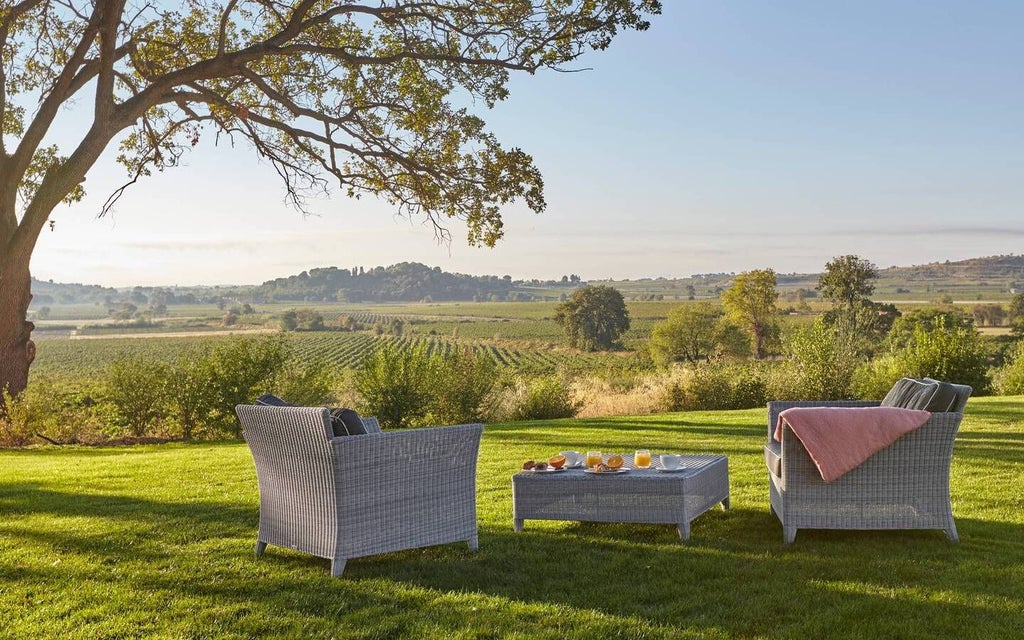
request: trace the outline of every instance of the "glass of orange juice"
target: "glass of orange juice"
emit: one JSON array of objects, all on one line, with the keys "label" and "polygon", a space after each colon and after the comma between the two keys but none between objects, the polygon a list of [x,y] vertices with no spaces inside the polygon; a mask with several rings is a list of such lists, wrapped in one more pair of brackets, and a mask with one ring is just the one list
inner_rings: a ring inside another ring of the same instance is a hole
[{"label": "glass of orange juice", "polygon": [[652,458],[649,450],[643,449],[639,449],[635,451],[634,458],[634,466],[637,468],[648,468],[651,466]]},{"label": "glass of orange juice", "polygon": [[586,466],[589,468],[601,463],[602,461],[602,455],[600,451],[588,451],[586,455]]}]

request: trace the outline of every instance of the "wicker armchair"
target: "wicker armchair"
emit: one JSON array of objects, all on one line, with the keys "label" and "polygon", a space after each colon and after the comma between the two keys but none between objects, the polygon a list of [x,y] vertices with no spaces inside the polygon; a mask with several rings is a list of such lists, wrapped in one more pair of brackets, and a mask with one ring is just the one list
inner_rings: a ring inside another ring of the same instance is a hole
[{"label": "wicker armchair", "polygon": [[781,442],[774,441],[773,436],[780,412],[793,407],[861,407],[878,406],[878,402],[840,401],[824,401],[768,402],[768,440],[764,452],[768,473],[771,512],[778,517],[783,527],[784,543],[793,543],[798,529],[936,529],[945,531],[950,540],[957,541],[958,537],[951,510],[949,486],[949,472],[954,440],[963,416],[963,409],[972,388],[955,384],[962,397],[952,412],[934,413],[926,423],[875,454],[861,465],[830,483],[824,482],[813,460],[787,425],[783,429]]},{"label": "wicker armchair", "polygon": [[334,438],[327,408],[238,405],[236,411],[255,462],[260,494],[259,528],[255,553],[260,556],[268,544],[291,548],[331,560],[331,574],[341,576],[347,559],[464,540],[473,551],[478,547],[475,486],[478,451],[483,425],[477,424],[381,433],[374,419],[363,419],[370,434]]}]

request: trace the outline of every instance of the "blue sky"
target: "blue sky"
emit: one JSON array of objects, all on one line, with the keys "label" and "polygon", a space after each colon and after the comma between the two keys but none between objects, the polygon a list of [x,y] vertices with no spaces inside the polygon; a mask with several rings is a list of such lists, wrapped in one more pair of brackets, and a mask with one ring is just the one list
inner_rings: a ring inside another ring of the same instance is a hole
[{"label": "blue sky", "polygon": [[312,205],[317,215],[307,218],[286,207],[277,176],[248,149],[204,142],[182,167],[147,179],[129,190],[110,218],[95,219],[99,205],[124,178],[109,152],[88,177],[89,199],[55,211],[56,231],[43,233],[32,262],[36,278],[114,285],[252,284],[319,266],[374,266],[414,260],[455,272],[549,279],[574,272],[585,279],[667,277],[771,267],[780,272],[815,272],[836,255],[855,253],[882,267],[1024,252],[1024,19],[1023,2],[667,2],[648,33],[625,33],[606,51],[589,54],[578,65],[592,70],[569,74],[549,72],[513,79],[510,99],[482,115],[502,142],[529,151],[545,176],[548,211],[536,216],[520,205],[505,209],[506,237],[495,250],[467,247],[461,226],[452,224],[452,246],[438,245],[429,226],[397,218],[385,203],[336,196]]}]

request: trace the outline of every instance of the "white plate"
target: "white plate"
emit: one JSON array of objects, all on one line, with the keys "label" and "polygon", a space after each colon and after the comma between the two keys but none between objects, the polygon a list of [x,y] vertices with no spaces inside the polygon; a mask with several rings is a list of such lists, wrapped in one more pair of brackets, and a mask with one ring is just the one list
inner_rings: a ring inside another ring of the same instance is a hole
[{"label": "white plate", "polygon": [[621,468],[616,470],[602,471],[595,470],[591,468],[588,468],[583,471],[586,473],[602,475],[605,474],[618,474],[630,472],[628,468]]},{"label": "white plate", "polygon": [[565,471],[565,468],[555,468],[549,467],[545,469],[535,469],[523,470],[532,473],[551,473]]},{"label": "white plate", "polygon": [[669,469],[658,467],[653,470],[658,472],[671,473],[679,472],[688,470],[687,468],[682,466],[673,469]]}]

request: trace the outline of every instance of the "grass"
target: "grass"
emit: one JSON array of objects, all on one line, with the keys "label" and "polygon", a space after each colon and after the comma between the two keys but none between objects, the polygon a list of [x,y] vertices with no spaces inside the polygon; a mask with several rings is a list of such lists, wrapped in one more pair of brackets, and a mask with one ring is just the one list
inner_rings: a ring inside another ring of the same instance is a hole
[{"label": "grass", "polygon": [[[327,561],[272,546],[260,560],[252,556],[258,504],[254,472],[247,449],[240,443],[179,444],[99,449],[75,448],[0,452],[0,626],[10,638],[405,637],[484,638],[1018,638],[1024,621],[1024,398],[973,398],[956,445],[953,467],[953,504],[962,543],[950,544],[941,532],[800,531],[794,545],[782,546],[780,524],[768,515],[766,482],[760,450],[765,434],[763,410],[488,425],[485,432],[478,471],[479,552],[457,544],[351,560],[342,579],[329,578]],[[682,544],[672,526],[528,521],[522,534],[511,532],[510,477],[523,459],[542,457],[563,449],[629,451],[641,446],[655,450],[720,452],[729,456],[733,510],[714,510],[695,520],[690,541]]]}]

